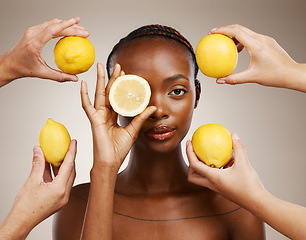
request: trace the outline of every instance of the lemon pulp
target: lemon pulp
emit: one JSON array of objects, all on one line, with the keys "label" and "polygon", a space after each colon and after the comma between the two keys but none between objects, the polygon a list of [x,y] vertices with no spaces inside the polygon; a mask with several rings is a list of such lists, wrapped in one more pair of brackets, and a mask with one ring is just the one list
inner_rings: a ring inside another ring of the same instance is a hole
[{"label": "lemon pulp", "polygon": [[149,103],[151,92],[150,87],[147,81],[139,76],[129,74],[131,75],[124,75],[117,78],[112,85],[110,90],[109,97],[110,103],[114,111],[115,111],[122,116],[132,117],[142,113]]}]

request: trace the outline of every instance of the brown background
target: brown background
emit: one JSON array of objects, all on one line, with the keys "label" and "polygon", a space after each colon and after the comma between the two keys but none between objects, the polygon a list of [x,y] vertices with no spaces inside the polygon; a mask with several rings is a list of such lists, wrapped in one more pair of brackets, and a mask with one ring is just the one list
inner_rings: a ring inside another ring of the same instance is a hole
[{"label": "brown background", "polygon": [[[193,46],[213,28],[222,25],[237,23],[247,26],[257,32],[274,37],[296,62],[306,62],[306,27],[306,2],[302,0],[258,0],[254,1],[232,0],[215,0],[211,1],[199,0],[178,1],[172,0],[156,0],[104,1],[100,0],[74,1],[13,0],[7,1],[2,0],[0,8],[0,24],[1,34],[0,55],[11,48],[20,38],[27,28],[52,18],[64,19],[76,16],[81,16],[81,25],[87,28],[91,34],[89,38],[95,47],[97,61],[105,63],[107,55],[118,40],[137,27],[146,24],[156,23],[169,25],[177,29],[190,40]],[[201,125],[207,123],[217,123],[225,126],[232,132],[238,132],[246,147],[252,165],[256,170],[266,188],[273,194],[282,199],[306,206],[305,180],[306,127],[305,94],[289,90],[263,87],[255,84],[248,84],[237,86],[218,86],[215,81],[199,73],[203,91],[200,103],[195,113],[193,123],[187,138],[190,139],[194,130]],[[79,94],[80,82],[60,84],[44,80],[25,78],[17,81],[0,89],[0,135],[1,139],[0,150],[1,155],[0,182],[1,197],[0,212],[0,222],[4,219],[12,205],[15,195],[26,180],[31,168],[32,149],[38,142],[39,131],[49,117],[66,125],[72,137],[78,139],[77,172],[76,184],[88,181],[92,160],[92,143],[89,123],[81,107]],[[51,239],[51,227],[52,219],[50,218],[35,228],[27,239]],[[94,66],[87,72],[78,76],[89,83],[89,96],[93,96],[96,78],[96,68]],[[50,66],[55,67],[52,53],[56,40],[52,40],[44,49],[44,58]],[[247,68],[249,58],[245,49],[239,56],[236,72]],[[267,226],[267,239],[276,240],[287,239]]]}]

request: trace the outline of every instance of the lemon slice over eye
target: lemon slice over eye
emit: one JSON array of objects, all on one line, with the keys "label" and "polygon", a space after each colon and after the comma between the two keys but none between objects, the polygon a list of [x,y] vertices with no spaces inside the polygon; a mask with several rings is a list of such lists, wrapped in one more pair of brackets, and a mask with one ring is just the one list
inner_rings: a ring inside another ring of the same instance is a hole
[{"label": "lemon slice over eye", "polygon": [[114,111],[118,113],[119,115],[129,117],[133,117],[143,112],[148,105],[150,100],[151,95],[151,91],[149,83],[143,78],[139,76],[135,75],[124,75],[118,77],[113,83],[110,89],[109,96],[109,100],[112,107]]}]

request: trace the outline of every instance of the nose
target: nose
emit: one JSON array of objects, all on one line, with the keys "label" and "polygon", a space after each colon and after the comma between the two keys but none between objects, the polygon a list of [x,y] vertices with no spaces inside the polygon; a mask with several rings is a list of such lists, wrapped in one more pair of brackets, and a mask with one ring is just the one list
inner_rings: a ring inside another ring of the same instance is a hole
[{"label": "nose", "polygon": [[150,119],[154,120],[158,120],[165,119],[169,117],[167,107],[167,101],[160,96],[151,96],[150,102],[149,105],[157,107],[157,109],[150,117]]}]

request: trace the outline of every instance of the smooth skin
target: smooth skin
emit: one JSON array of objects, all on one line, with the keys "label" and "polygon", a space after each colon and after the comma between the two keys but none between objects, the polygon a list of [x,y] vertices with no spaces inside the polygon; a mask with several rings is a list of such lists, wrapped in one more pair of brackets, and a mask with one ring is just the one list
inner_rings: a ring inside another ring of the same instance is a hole
[{"label": "smooth skin", "polygon": [[[279,199],[270,194],[263,186],[256,172],[250,165],[245,148],[237,133],[233,133],[232,136],[233,141],[234,157],[227,169],[214,169],[207,166],[200,161],[196,156],[190,141],[187,142],[187,154],[190,166],[189,169],[188,179],[195,184],[212,189],[227,198],[248,210],[268,224],[276,230],[291,239],[305,239],[306,233],[305,223],[306,221],[306,208]],[[251,82],[257,83],[265,86],[269,86],[293,89],[300,91],[305,92],[306,88],[305,65],[296,63],[292,60],[278,44],[272,38],[258,34],[240,25],[231,25],[218,28],[210,32],[215,33],[222,33],[234,37],[247,48],[251,57],[249,68],[243,72],[233,74],[221,80],[221,83],[236,84]],[[258,51],[260,48],[265,50]]]},{"label": "smooth skin", "polygon": [[31,172],[26,182],[17,195],[12,208],[9,214],[0,226],[0,240],[6,240],[10,239],[19,240],[26,239],[27,236],[34,227],[42,221],[57,211],[68,202],[70,192],[76,175],[75,168],[75,163],[76,149],[77,145],[76,140],[72,140],[70,144],[69,149],[60,168],[53,168],[54,179],[52,176],[50,165],[46,162],[41,148],[37,146],[33,148],[33,159]]},{"label": "smooth skin", "polygon": [[78,24],[81,18],[77,17],[66,20],[53,19],[36,26],[31,27],[27,29],[20,41],[8,52],[0,56],[0,88],[16,79],[27,77],[35,77],[43,79],[48,79],[60,82],[71,81],[78,81],[78,76],[67,74],[50,68],[42,58],[42,51],[47,42],[54,38],[65,36],[73,36],[88,37],[90,33]]},{"label": "smooth skin", "polygon": [[[91,183],[79,185],[73,188],[69,202],[54,218],[54,239],[79,239],[82,233],[82,239],[188,239],[265,239],[263,223],[247,211],[213,191],[188,182],[188,167],[185,163],[182,155],[181,142],[188,131],[191,123],[193,112],[199,99],[199,95],[195,87],[194,72],[187,49],[182,45],[173,40],[158,38],[153,39],[141,38],[125,44],[114,56],[114,60],[117,64],[106,89],[103,84],[104,74],[99,64],[98,71],[98,79],[96,90],[95,104],[93,108],[88,100],[86,85],[82,84],[82,99],[83,107],[91,122],[93,138],[94,163],[91,172]],[[152,93],[149,106],[145,112],[134,118],[127,118],[119,116],[121,126],[117,125],[117,115],[110,107],[107,99],[110,86],[116,77],[121,74],[120,65],[125,74],[136,74],[146,79],[150,84]],[[130,156],[127,168],[118,174],[119,169],[131,147]],[[127,134],[127,129],[131,129],[130,134]]]}]

